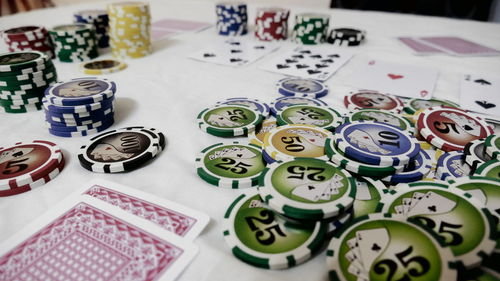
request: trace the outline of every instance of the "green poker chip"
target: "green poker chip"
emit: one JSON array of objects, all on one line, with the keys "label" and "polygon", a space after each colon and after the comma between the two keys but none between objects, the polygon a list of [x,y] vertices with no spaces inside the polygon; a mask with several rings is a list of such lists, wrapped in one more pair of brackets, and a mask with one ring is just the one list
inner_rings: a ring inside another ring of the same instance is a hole
[{"label": "green poker chip", "polygon": [[299,43],[308,45],[312,45],[319,44],[325,42],[328,30],[329,22],[329,15],[325,14],[299,13],[295,17],[295,24],[292,31],[292,42]]},{"label": "green poker chip", "polygon": [[379,180],[377,180],[367,177],[355,177],[356,189],[356,194],[355,199],[353,205],[353,218],[356,218],[375,213],[379,202],[380,202],[384,190],[386,190],[386,186]]},{"label": "green poker chip", "polygon": [[455,259],[450,249],[441,243],[428,231],[402,216],[389,214],[372,214],[354,220],[340,232],[335,234],[328,246],[327,253],[327,265],[329,272],[329,281],[351,281],[360,280],[369,281],[404,280],[421,280],[444,281],[457,280],[457,271],[454,264]]},{"label": "green poker chip", "polygon": [[50,59],[47,55],[41,52],[35,51],[21,51],[17,52],[12,52],[0,54],[0,72],[5,73],[16,72],[24,69],[33,68],[39,67],[45,65]]},{"label": "green poker chip", "polygon": [[486,138],[484,143],[485,149],[486,154],[490,156],[492,159],[496,159],[500,160],[500,135],[491,135]]},{"label": "green poker chip", "polygon": [[293,105],[284,108],[276,113],[277,125],[298,124],[313,125],[331,131],[343,123],[343,119],[340,113],[332,109],[325,106],[307,105]]},{"label": "green poker chip", "polygon": [[343,213],[352,206],[356,192],[356,187],[354,179],[347,171],[335,166],[331,163],[323,160],[310,158],[297,158],[293,160],[284,162],[276,162],[270,165],[262,172],[261,179],[261,187],[258,188],[259,193],[266,204],[279,213],[283,214],[291,218],[309,220],[328,219]]},{"label": "green poker chip", "polygon": [[414,114],[418,111],[427,109],[431,107],[440,106],[442,105],[452,107],[459,108],[459,105],[456,104],[452,102],[438,99],[431,99],[427,100],[419,99],[412,99],[404,103],[405,104],[404,111],[408,113],[409,114]]},{"label": "green poker chip", "polygon": [[256,127],[260,126],[264,118],[259,111],[253,109],[247,106],[241,105],[218,105],[207,109],[206,109],[199,113],[197,120],[199,127],[204,131],[215,136],[224,137],[247,136],[248,133],[254,131]]},{"label": "green poker chip", "polygon": [[444,184],[428,182],[419,182],[406,185],[400,185],[383,196],[380,204],[377,209],[383,213],[391,213],[414,219],[418,223],[430,229],[448,245],[459,262],[467,268],[472,268],[481,264],[482,258],[492,253],[496,244],[495,238],[496,231],[492,224],[492,217],[485,205],[478,200],[471,199],[472,196],[459,189]]},{"label": "green poker chip", "polygon": [[297,222],[286,218],[266,207],[256,190],[251,190],[239,196],[230,205],[224,216],[224,226],[223,235],[233,254],[239,259],[246,263],[259,267],[269,269],[282,269],[289,268],[302,263],[311,258],[312,254],[320,249],[326,234],[326,225],[318,221],[306,224]]},{"label": "green poker chip", "polygon": [[7,113],[24,113],[42,110],[43,106],[41,102],[37,103],[25,105],[12,105],[10,106],[1,104],[0,111],[3,111]]},{"label": "green poker chip", "polygon": [[359,121],[374,121],[391,125],[395,126],[399,128],[412,134],[414,133],[414,128],[410,120],[397,114],[392,111],[379,109],[360,109],[355,111],[351,111],[346,118],[345,122]]},{"label": "green poker chip", "polygon": [[259,183],[259,176],[266,165],[260,149],[257,145],[234,142],[230,144],[218,143],[203,149],[197,157],[195,162],[198,175],[204,180],[211,184],[219,187],[236,189],[257,186]]},{"label": "green poker chip", "polygon": [[379,178],[392,175],[403,170],[404,166],[392,166],[374,165],[368,164],[352,159],[348,157],[342,152],[338,149],[334,142],[332,138],[327,138],[325,142],[325,151],[327,155],[334,164],[348,171],[356,174],[360,176],[365,176],[370,177]]},{"label": "green poker chip", "polygon": [[265,135],[270,131],[274,129],[278,126],[275,117],[271,117],[263,121],[261,126],[256,129],[258,130],[253,131],[248,134],[248,139],[250,143],[251,143],[256,145],[262,148]]},{"label": "green poker chip", "polygon": [[494,159],[480,165],[476,170],[474,173],[475,175],[492,178],[495,179],[500,179],[500,160]]}]

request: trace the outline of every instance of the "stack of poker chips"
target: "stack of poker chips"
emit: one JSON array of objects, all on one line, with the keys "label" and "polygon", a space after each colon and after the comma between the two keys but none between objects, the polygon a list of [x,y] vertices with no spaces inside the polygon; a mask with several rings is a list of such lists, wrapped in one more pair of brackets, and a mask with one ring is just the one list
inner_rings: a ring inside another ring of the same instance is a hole
[{"label": "stack of poker chips", "polygon": [[[0,180],[0,197],[11,196],[26,192],[43,185],[54,179],[63,169],[65,164],[64,156],[59,146],[51,142],[43,140],[36,140],[28,142],[17,142],[13,145],[6,147],[0,147],[0,152],[2,163],[5,167]],[[12,169],[8,167],[17,167],[18,169],[14,172],[8,172]]]},{"label": "stack of poker chips", "polygon": [[43,104],[46,116],[45,121],[50,133],[57,136],[64,137],[68,137],[85,136],[99,132],[109,128],[114,122],[114,102],[116,89],[116,85],[114,82],[104,79],[89,77],[77,78],[62,82],[57,83],[46,89]]},{"label": "stack of poker chips", "polygon": [[109,47],[109,37],[108,33],[109,25],[109,18],[106,10],[83,10],[77,12],[73,15],[74,17],[74,23],[78,23],[89,24],[93,25],[95,29],[97,44],[99,48],[105,48]]},{"label": "stack of poker chips", "polygon": [[39,110],[41,109],[43,95],[46,88],[57,81],[57,73],[51,59],[47,54],[36,51],[21,51],[2,54],[0,56],[0,90],[0,104],[3,111],[10,113],[22,113]]},{"label": "stack of poker chips", "polygon": [[324,42],[327,34],[329,23],[329,15],[323,14],[317,14],[303,13],[301,14],[297,14],[295,20],[295,24],[292,33],[292,40],[297,43],[312,45],[319,44]]},{"label": "stack of poker chips", "polygon": [[67,25],[61,25],[53,27],[49,32],[55,46],[55,53],[58,59],[62,62],[77,62],[90,60],[99,56],[98,51],[96,37],[94,27],[89,24],[69,24]]},{"label": "stack of poker chips", "polygon": [[144,2],[124,2],[122,3],[114,3],[108,5],[109,23],[109,28],[110,44],[113,56],[120,58],[138,58],[146,56],[152,53],[151,34],[151,20],[149,4]]},{"label": "stack of poker chips", "polygon": [[239,36],[244,35],[248,32],[247,27],[247,5],[243,3],[235,3],[225,2],[223,3],[218,3],[216,6],[216,11],[217,19],[216,28],[219,35],[230,36]]},{"label": "stack of poker chips", "polygon": [[280,8],[259,8],[257,11],[257,15],[255,21],[255,35],[259,40],[264,41],[285,40],[287,39],[288,25],[289,10]]},{"label": "stack of poker chips", "polygon": [[331,30],[331,31],[326,41],[331,44],[338,46],[357,46],[361,44],[365,38],[367,32],[360,30],[349,28],[339,28]]},{"label": "stack of poker chips", "polygon": [[54,54],[50,37],[47,31],[44,27],[38,26],[23,26],[5,30],[0,34],[7,45],[10,52],[21,51],[27,51],[31,50],[43,52],[44,53],[51,58],[53,58]]}]

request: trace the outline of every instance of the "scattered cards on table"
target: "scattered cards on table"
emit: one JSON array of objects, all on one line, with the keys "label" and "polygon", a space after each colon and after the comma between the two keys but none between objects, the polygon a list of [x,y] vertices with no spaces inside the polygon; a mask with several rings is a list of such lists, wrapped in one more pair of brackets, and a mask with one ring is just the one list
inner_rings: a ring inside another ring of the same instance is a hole
[{"label": "scattered cards on table", "polygon": [[437,37],[398,37],[397,39],[410,48],[418,55],[446,54],[458,56],[500,56],[500,51],[459,37],[443,36]]},{"label": "scattered cards on table", "polygon": [[469,110],[489,115],[500,117],[500,76],[494,77],[490,75],[475,75],[467,74],[462,77],[460,84],[460,106]]},{"label": "scattered cards on table", "polygon": [[173,202],[118,184],[101,180],[95,180],[84,186],[81,190],[70,196],[0,245],[0,272],[5,280],[39,278],[48,280],[174,280],[192,260],[198,252],[198,247],[192,242],[207,225],[209,218],[205,214]]}]

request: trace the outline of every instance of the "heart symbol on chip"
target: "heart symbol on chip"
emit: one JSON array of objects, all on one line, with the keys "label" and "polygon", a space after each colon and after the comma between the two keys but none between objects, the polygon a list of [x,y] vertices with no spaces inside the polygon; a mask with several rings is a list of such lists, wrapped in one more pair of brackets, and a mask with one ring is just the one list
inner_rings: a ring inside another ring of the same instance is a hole
[{"label": "heart symbol on chip", "polygon": [[420,93],[421,97],[426,97],[424,96],[428,95],[428,91],[424,90],[423,89]]},{"label": "heart symbol on chip", "polygon": [[386,75],[390,76],[388,77],[394,80],[404,78],[404,76],[402,75],[392,74],[390,73]]}]

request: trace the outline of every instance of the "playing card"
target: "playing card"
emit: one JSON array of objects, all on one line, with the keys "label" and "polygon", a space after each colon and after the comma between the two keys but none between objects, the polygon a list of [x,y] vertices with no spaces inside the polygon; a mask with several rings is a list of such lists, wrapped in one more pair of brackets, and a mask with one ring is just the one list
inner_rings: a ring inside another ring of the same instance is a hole
[{"label": "playing card", "polygon": [[418,40],[418,39],[411,37],[398,37],[397,39],[404,44],[414,50],[415,54],[421,55],[446,53],[443,50],[436,48]]},{"label": "playing card", "polygon": [[438,75],[438,71],[431,68],[388,62],[377,60],[371,60],[358,67],[345,81],[345,83],[359,88],[378,91],[404,97],[410,98],[429,99],[432,97]]},{"label": "playing card", "polygon": [[500,76],[482,75],[471,75],[467,74],[461,79],[460,88],[460,103],[461,107],[473,111],[489,115],[500,116]]},{"label": "playing card", "polygon": [[213,25],[212,24],[204,22],[193,21],[187,20],[174,19],[166,18],[152,23],[152,29],[163,29],[181,32],[184,31],[200,31],[209,27]]},{"label": "playing card", "polygon": [[268,71],[286,75],[325,81],[339,69],[348,61],[352,58],[353,53],[345,50],[337,50],[328,46],[315,46],[307,47],[301,46],[285,51],[261,64],[258,68]]},{"label": "playing card", "polygon": [[174,280],[194,257],[198,248],[191,242],[122,210],[111,206],[97,199],[86,196],[72,200],[65,200],[40,217],[0,245],[0,270],[3,280],[17,280],[22,279],[41,280]]},{"label": "playing card", "polygon": [[404,206],[402,205],[396,205],[394,208],[395,212],[398,214],[403,215],[404,213]]},{"label": "playing card", "polygon": [[417,205],[420,200],[425,196],[425,193],[419,192],[414,192],[412,195],[412,197],[409,210],[408,211],[410,210]]},{"label": "playing card", "polygon": [[496,56],[500,55],[500,51],[465,39],[457,37],[447,36],[440,36],[438,37],[419,37],[418,40],[431,46],[445,51],[450,54],[461,56]]},{"label": "playing card", "polygon": [[133,188],[108,181],[97,179],[86,184],[77,194],[89,196],[121,209],[133,215],[151,222],[161,228],[189,240],[194,240],[201,232],[205,228],[209,221],[208,215],[182,205],[141,191]]},{"label": "playing card", "polygon": [[230,158],[241,159],[248,159],[256,157],[257,155],[253,152],[247,148],[241,147],[235,147],[233,150],[225,154],[224,157]]},{"label": "playing card", "polygon": [[355,195],[356,200],[362,200],[366,201],[367,200],[371,200],[372,197],[371,196],[368,185],[366,182],[361,182],[357,181],[356,184],[356,197]]},{"label": "playing card", "polygon": [[348,240],[347,239],[347,244],[351,252],[353,253],[349,255],[352,256],[356,256],[363,269],[365,268],[363,264],[363,262],[361,258],[361,254],[359,248],[358,242],[356,237],[355,237]]},{"label": "playing card", "polygon": [[326,196],[326,194],[328,191],[329,186],[331,185],[330,181],[324,181],[326,182],[316,183],[309,183],[297,186],[292,190],[292,194],[301,198],[306,199],[310,201],[315,202],[319,201],[322,197]]},{"label": "playing card", "polygon": [[356,234],[357,242],[358,244],[362,262],[366,271],[369,272],[372,264],[376,259],[384,250],[387,246],[389,242],[389,234],[385,228],[378,228],[369,230],[357,231]]},{"label": "playing card", "polygon": [[418,215],[432,215],[444,213],[451,211],[455,207],[457,203],[454,201],[436,193],[432,191],[428,191],[422,199],[408,212],[408,216],[410,217]]},{"label": "playing card", "polygon": [[151,29],[151,37],[152,41],[157,41],[161,40],[166,39],[175,35],[178,34],[177,32],[169,30],[159,29]]},{"label": "playing card", "polygon": [[403,198],[402,201],[404,209],[403,215],[407,215],[409,210],[410,210],[412,202],[413,201],[412,198]]},{"label": "playing card", "polygon": [[272,42],[258,42],[248,39],[236,39],[233,38],[219,41],[204,48],[188,56],[196,60],[212,63],[236,67],[239,67],[247,65],[274,51],[279,48],[279,44]]}]

